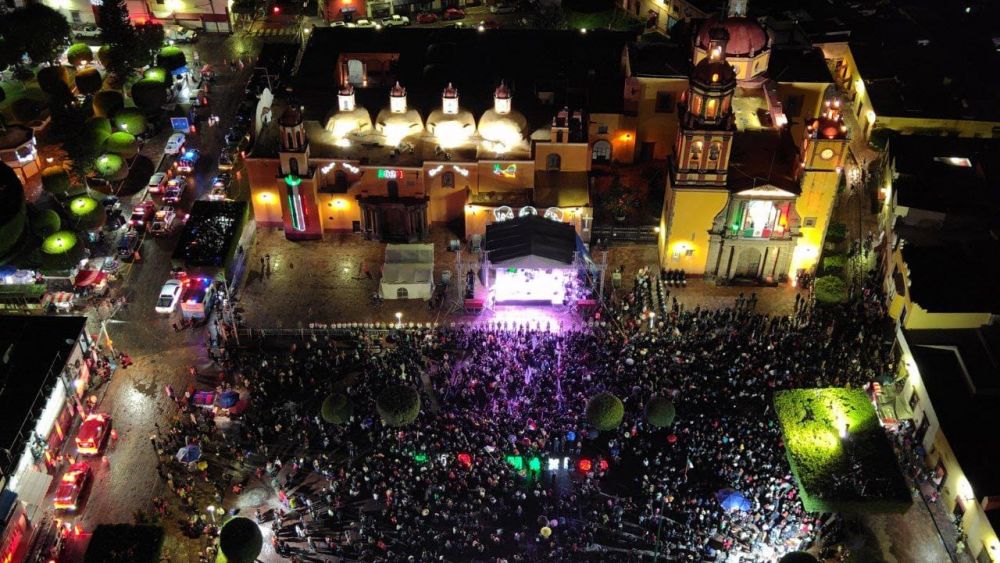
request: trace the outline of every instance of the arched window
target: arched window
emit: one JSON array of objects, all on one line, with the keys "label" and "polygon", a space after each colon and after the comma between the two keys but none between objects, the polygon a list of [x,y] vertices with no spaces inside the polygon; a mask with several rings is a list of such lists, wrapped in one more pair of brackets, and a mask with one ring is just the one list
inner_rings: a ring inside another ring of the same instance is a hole
[{"label": "arched window", "polygon": [[291,149],[295,146],[293,140],[294,142],[293,134],[290,130],[287,134],[287,148]]},{"label": "arched window", "polygon": [[693,95],[691,103],[691,112],[696,115],[701,113],[703,98],[699,95]]},{"label": "arched window", "polygon": [[299,176],[299,171],[298,160],[295,158],[290,158],[289,161],[289,168],[292,175]]},{"label": "arched window", "polygon": [[546,162],[546,169],[550,171],[559,171],[561,168],[561,156],[556,153],[551,153],[547,155]]},{"label": "arched window", "polygon": [[703,145],[702,141],[696,141],[691,145],[690,154],[690,159],[693,161],[700,161],[703,150]]},{"label": "arched window", "polygon": [[442,173],[441,183],[443,188],[455,188],[455,176],[453,171],[447,171]]},{"label": "arched window", "polygon": [[706,108],[705,117],[708,119],[713,119],[716,117],[718,108],[718,100],[714,98],[710,98],[706,104]]},{"label": "arched window", "polygon": [[592,151],[592,159],[595,161],[606,162],[611,159],[612,149],[611,144],[605,140],[599,140],[594,143]]},{"label": "arched window", "polygon": [[394,180],[391,180],[387,182],[388,197],[396,200],[399,196],[399,187],[398,182]]},{"label": "arched window", "polygon": [[365,67],[363,62],[356,59],[351,59],[347,61],[347,71],[348,75],[347,80],[349,84],[359,87],[365,86]]},{"label": "arched window", "polygon": [[397,296],[396,294],[397,299],[408,299],[408,290],[405,288],[401,287],[397,289]]},{"label": "arched window", "polygon": [[716,161],[719,159],[721,152],[721,144],[717,142],[714,142],[710,144],[708,156],[709,161]]}]

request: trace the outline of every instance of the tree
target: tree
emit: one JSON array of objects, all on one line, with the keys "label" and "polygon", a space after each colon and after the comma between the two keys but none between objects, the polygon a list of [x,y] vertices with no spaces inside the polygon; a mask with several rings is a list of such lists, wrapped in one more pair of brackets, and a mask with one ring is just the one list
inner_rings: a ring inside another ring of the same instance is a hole
[{"label": "tree", "polygon": [[107,217],[106,211],[97,200],[85,195],[73,198],[67,205],[70,217],[75,223],[74,225],[77,230],[90,231],[95,231],[100,229],[106,223]]},{"label": "tree", "polygon": [[676,415],[676,410],[674,404],[666,397],[658,396],[651,399],[647,404],[645,410],[646,418],[651,425],[662,428],[672,425]]},{"label": "tree", "polygon": [[58,165],[46,167],[41,173],[42,186],[45,191],[55,196],[60,197],[65,195],[70,191],[71,181],[68,171],[62,166]]},{"label": "tree", "polygon": [[26,54],[34,63],[54,62],[70,40],[70,27],[64,16],[57,11],[41,3],[31,3],[0,18],[3,22],[0,33],[5,39],[3,58],[15,60],[8,61],[18,67],[22,66],[21,55]]},{"label": "tree", "polygon": [[90,67],[78,72],[75,77],[75,81],[77,88],[82,94],[89,95],[94,94],[100,90],[103,84],[103,79],[100,73],[96,68]]},{"label": "tree", "polygon": [[128,170],[125,162],[123,158],[116,154],[105,153],[98,158],[95,163],[94,168],[96,172],[106,179],[112,181],[117,181],[123,179],[127,174]]},{"label": "tree", "polygon": [[116,131],[111,134],[105,142],[105,151],[111,153],[116,154],[125,159],[130,159],[134,157],[138,154],[138,144],[135,136],[130,133],[123,131]]},{"label": "tree", "polygon": [[66,54],[67,59],[70,64],[75,67],[92,62],[94,58],[93,52],[89,45],[82,43],[74,43],[67,49]]},{"label": "tree", "polygon": [[847,287],[844,281],[839,277],[830,275],[821,277],[815,280],[814,285],[814,293],[817,303],[828,305],[843,303],[847,301],[848,297]]},{"label": "tree", "polygon": [[379,394],[376,400],[376,408],[386,426],[404,426],[413,422],[419,414],[421,403],[418,392],[414,388],[403,385],[389,385]]},{"label": "tree", "polygon": [[135,25],[136,37],[136,49],[135,53],[134,66],[138,68],[148,66],[153,64],[155,55],[159,48],[163,45],[164,39],[164,33],[162,25],[154,23]]},{"label": "tree", "polygon": [[15,100],[11,105],[11,111],[15,119],[20,122],[26,124],[41,119],[44,108],[43,104],[37,100],[26,97]]},{"label": "tree", "polygon": [[96,117],[87,120],[77,133],[64,141],[63,146],[70,158],[73,173],[79,177],[87,176],[93,169],[95,160],[103,149],[106,140],[112,132],[110,122],[106,117]]},{"label": "tree", "polygon": [[69,83],[70,78],[66,67],[59,65],[55,65],[40,69],[37,76],[38,84],[42,91],[48,95],[54,107],[60,107],[68,104],[73,98]]},{"label": "tree", "polygon": [[178,47],[172,46],[167,46],[160,50],[157,57],[157,66],[161,67],[171,72],[182,67],[186,64],[186,58],[183,52]]},{"label": "tree", "polygon": [[620,399],[608,392],[602,392],[592,397],[588,402],[586,409],[586,418],[594,427],[601,431],[613,430],[620,425],[624,414],[624,407]]},{"label": "tree", "polygon": [[97,59],[105,69],[108,65],[110,60],[110,45],[104,44],[98,49],[97,54]]},{"label": "tree", "polygon": [[97,11],[102,43],[108,47],[107,58],[105,66],[109,72],[115,75],[117,82],[123,82],[135,67],[135,60],[138,43],[137,34],[128,17],[128,11],[125,0],[104,0]]},{"label": "tree", "polygon": [[60,230],[62,225],[60,215],[54,210],[48,209],[38,210],[29,216],[29,225],[31,232],[40,238],[46,238],[51,235]]},{"label": "tree", "polygon": [[5,163],[0,162],[0,257],[7,255],[21,239],[26,222],[27,211],[23,187],[17,174]]},{"label": "tree", "polygon": [[139,136],[146,132],[148,125],[146,118],[141,111],[136,108],[124,108],[114,113],[113,116],[114,129],[127,132],[135,136]]},{"label": "tree", "polygon": [[340,393],[336,393],[329,396],[323,401],[321,409],[321,415],[324,421],[333,424],[345,424],[351,418],[353,411],[352,407],[347,396]]},{"label": "tree", "polygon": [[263,546],[263,539],[258,525],[250,519],[243,517],[235,517],[226,522],[219,533],[219,543],[221,551],[229,563],[253,563],[260,554]]},{"label": "tree", "polygon": [[107,118],[116,115],[124,108],[125,102],[123,95],[118,90],[105,90],[97,93],[94,97],[92,102],[92,106],[95,116]]},{"label": "tree", "polygon": [[163,105],[167,103],[168,98],[167,87],[163,82],[147,79],[142,79],[133,84],[131,92],[133,100],[138,107],[148,114],[160,113]]},{"label": "tree", "polygon": [[818,559],[810,553],[803,551],[794,551],[786,554],[779,559],[777,563],[818,563]]}]

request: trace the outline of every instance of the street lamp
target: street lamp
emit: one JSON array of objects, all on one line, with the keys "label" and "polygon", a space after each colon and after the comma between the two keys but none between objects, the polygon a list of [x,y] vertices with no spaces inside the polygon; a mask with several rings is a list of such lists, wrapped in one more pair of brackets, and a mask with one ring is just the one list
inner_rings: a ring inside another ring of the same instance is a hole
[{"label": "street lamp", "polygon": [[649,328],[651,331],[654,327],[655,313],[651,312],[649,314]]},{"label": "street lamp", "polygon": [[206,510],[210,515],[212,519],[214,525],[215,522],[216,524],[216,517],[215,515],[216,511],[216,507],[213,505],[209,505],[206,509]]},{"label": "street lamp", "polygon": [[397,328],[400,328],[402,325],[401,321],[402,317],[402,313],[400,312],[396,312],[395,315],[397,322]]}]

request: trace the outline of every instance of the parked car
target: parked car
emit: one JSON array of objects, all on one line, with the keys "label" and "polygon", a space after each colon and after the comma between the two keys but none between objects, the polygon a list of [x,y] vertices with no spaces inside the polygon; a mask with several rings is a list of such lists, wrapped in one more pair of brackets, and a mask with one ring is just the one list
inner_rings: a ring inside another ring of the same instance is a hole
[{"label": "parked car", "polygon": [[233,159],[228,151],[224,151],[219,155],[218,162],[218,169],[221,171],[227,171],[231,170],[234,166]]},{"label": "parked car", "polygon": [[466,17],[466,13],[462,8],[451,7],[444,10],[443,15],[443,19],[447,21],[464,19]]},{"label": "parked car", "polygon": [[330,23],[330,27],[334,28],[343,27],[348,27],[348,23],[341,20],[337,20]]},{"label": "parked car", "polygon": [[144,201],[134,207],[129,222],[130,226],[138,228],[144,228],[152,218],[155,212],[155,204],[151,201]]},{"label": "parked car", "polygon": [[161,171],[152,175],[147,185],[148,191],[152,193],[161,193],[166,185],[167,181],[167,175]]},{"label": "parked car", "polygon": [[73,33],[74,37],[81,39],[85,38],[90,39],[96,39],[100,37],[101,31],[99,27],[94,24],[88,24],[74,30]]},{"label": "parked car", "polygon": [[165,206],[156,212],[150,226],[150,234],[154,236],[165,236],[170,234],[173,230],[178,219],[176,210],[170,206]]},{"label": "parked car", "polygon": [[499,22],[494,19],[491,19],[480,22],[479,27],[483,29],[498,29],[502,26]]},{"label": "parked car", "polygon": [[232,176],[227,173],[221,173],[213,178],[211,184],[211,190],[206,199],[213,200],[223,200],[227,198],[229,188],[232,182]]},{"label": "parked car", "polygon": [[155,306],[155,312],[163,314],[168,314],[173,312],[179,302],[183,286],[181,281],[177,279],[171,278],[166,281],[161,290]]},{"label": "parked car", "polygon": [[490,12],[494,14],[508,14],[513,13],[517,11],[517,5],[512,3],[502,2],[498,2],[490,7]]},{"label": "parked car", "polygon": [[198,34],[195,30],[178,25],[169,25],[164,27],[164,40],[171,44],[177,44],[192,43],[197,41]]},{"label": "parked car", "polygon": [[178,203],[182,198],[187,185],[187,178],[183,176],[177,176],[169,181],[164,191],[163,199],[164,203]]},{"label": "parked car", "polygon": [[141,244],[141,239],[138,233],[134,230],[129,229],[119,240],[117,250],[117,254],[120,259],[126,262],[132,262],[134,258],[136,249],[137,251]]},{"label": "parked car", "polygon": [[422,12],[416,15],[416,22],[420,24],[436,23],[439,19],[438,15],[433,13],[427,12]]},{"label": "parked car", "polygon": [[403,16],[396,14],[394,14],[389,17],[381,19],[381,24],[385,27],[410,26],[410,21],[407,16]]},{"label": "parked car", "polygon": [[73,512],[77,511],[83,494],[92,481],[92,471],[86,462],[79,462],[72,465],[63,475],[55,494],[54,503],[55,510]]},{"label": "parked car", "polygon": [[87,415],[81,425],[75,440],[78,451],[81,455],[98,455],[109,437],[112,424],[112,420],[109,415],[102,413],[92,413]]},{"label": "parked car", "polygon": [[374,28],[381,25],[379,23],[373,20],[363,19],[359,19],[356,23],[356,28]]},{"label": "parked car", "polygon": [[175,163],[175,167],[179,173],[191,173],[195,164],[196,164],[199,158],[200,154],[197,149],[187,149]]},{"label": "parked car", "polygon": [[175,155],[183,151],[185,144],[186,138],[183,133],[174,133],[169,138],[165,146],[164,151],[165,155]]}]

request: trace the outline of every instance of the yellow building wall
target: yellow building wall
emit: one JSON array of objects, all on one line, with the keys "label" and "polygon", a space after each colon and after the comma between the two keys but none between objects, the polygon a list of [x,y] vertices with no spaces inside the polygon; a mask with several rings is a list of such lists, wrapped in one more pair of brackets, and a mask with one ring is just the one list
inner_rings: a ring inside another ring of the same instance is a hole
[{"label": "yellow building wall", "polygon": [[[795,208],[801,220],[800,231],[801,238],[797,242],[788,274],[793,280],[798,270],[814,271],[821,254],[827,229],[830,223],[831,214],[835,203],[837,186],[840,180],[840,173],[836,171],[816,171],[804,171],[801,183],[801,192],[795,203]],[[805,218],[815,218],[815,224],[811,227],[805,227]]]},{"label": "yellow building wall", "polygon": [[[462,216],[467,199],[467,194],[474,189],[480,179],[478,169],[474,163],[462,163],[424,162],[424,186],[429,198],[428,207],[428,220],[432,223],[441,223],[451,221]],[[449,172],[454,175],[454,188],[449,188],[442,185],[444,174]],[[441,166],[441,170],[432,176],[429,172]]]},{"label": "yellow building wall", "polygon": [[246,159],[245,166],[251,193],[251,200],[255,221],[259,224],[269,226],[279,226],[283,225],[280,196],[275,180],[277,176],[279,163],[278,159]]},{"label": "yellow building wall", "polygon": [[[659,244],[660,263],[662,267],[672,269],[681,269],[690,274],[702,275],[705,271],[709,247],[709,231],[717,214],[728,204],[729,192],[725,189],[715,190],[689,190],[669,188],[665,197],[665,208],[661,218]],[[687,256],[688,250],[694,250],[691,255]]]},{"label": "yellow building wall", "polygon": [[[640,100],[638,106],[638,113],[636,137],[636,153],[640,156],[643,143],[648,142],[655,143],[653,158],[660,160],[666,159],[671,152],[676,139],[678,127],[678,118],[676,105],[683,93],[687,90],[688,82],[686,78],[657,78],[637,77],[641,87]],[[671,112],[656,112],[657,94],[660,92],[670,93],[672,97]]]},{"label": "yellow building wall", "polygon": [[535,147],[535,165],[537,170],[546,170],[547,156],[554,153],[561,155],[561,171],[589,171],[591,167],[591,154],[589,145],[585,143],[566,143],[536,142]]},{"label": "yellow building wall", "polygon": [[353,222],[361,220],[361,211],[356,199],[346,194],[334,194],[319,192],[317,196],[324,231],[351,231],[353,227]]},{"label": "yellow building wall", "polygon": [[[536,161],[481,161],[476,164],[478,176],[478,185],[472,189],[479,192],[500,192],[526,189],[534,186],[534,174],[536,167]],[[494,172],[497,165],[509,174],[498,174]],[[566,170],[566,161],[564,157],[562,170]],[[544,161],[539,169],[544,170]]]},{"label": "yellow building wall", "polygon": [[993,316],[988,312],[975,312],[957,313],[935,312],[928,311],[912,300],[910,291],[909,270],[903,259],[901,250],[897,248],[892,253],[892,266],[887,269],[887,278],[884,284],[888,290],[895,286],[892,279],[893,273],[897,271],[902,273],[907,290],[905,295],[900,295],[893,290],[888,308],[888,315],[898,322],[904,311],[903,327],[910,330],[923,329],[974,329],[988,324]]},{"label": "yellow building wall", "polygon": [[[767,49],[753,57],[738,57],[726,56],[726,62],[730,63],[734,70],[738,80],[743,81],[750,80],[755,76],[760,74],[766,71],[769,64],[770,50]],[[695,48],[693,55],[693,65],[697,65],[702,60],[708,56],[707,50]]]},{"label": "yellow building wall", "polygon": [[[589,138],[591,146],[598,140],[607,140],[613,148],[611,157],[614,162],[629,163],[634,162],[636,155],[636,117],[619,114],[600,114],[590,114]],[[599,133],[601,126],[608,128],[606,133]]]},{"label": "yellow building wall", "polygon": [[777,87],[779,98],[787,112],[787,99],[799,96],[803,97],[802,109],[797,116],[788,116],[790,126],[793,139],[798,143],[804,139],[805,121],[819,116],[823,108],[824,96],[829,84],[825,83],[798,83],[778,82]]},{"label": "yellow building wall", "polygon": [[942,135],[955,134],[961,137],[973,137],[992,138],[994,129],[1000,126],[1000,122],[994,121],[980,121],[949,119],[917,118],[885,116],[876,114],[873,128],[879,127],[889,128],[902,134],[932,134],[936,132]]}]

